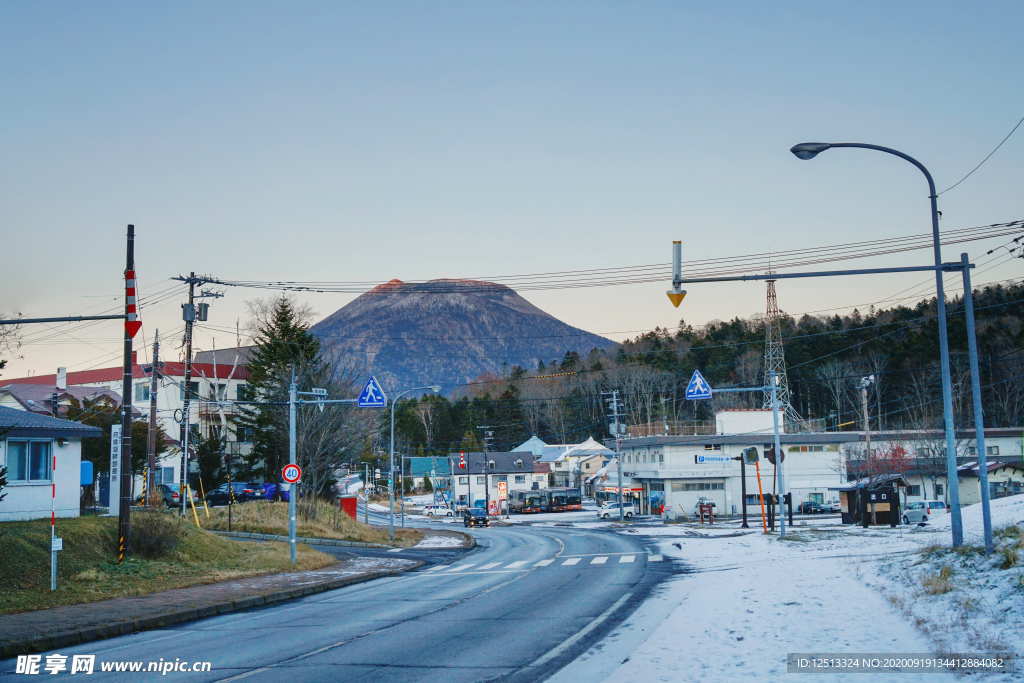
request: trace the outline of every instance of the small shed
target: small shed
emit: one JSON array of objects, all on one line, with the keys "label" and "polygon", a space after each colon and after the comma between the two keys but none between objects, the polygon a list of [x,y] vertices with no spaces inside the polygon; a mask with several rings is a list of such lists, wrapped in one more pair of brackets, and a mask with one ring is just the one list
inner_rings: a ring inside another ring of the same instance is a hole
[{"label": "small shed", "polygon": [[[890,525],[890,514],[898,514],[899,504],[899,489],[907,486],[904,475],[889,475],[866,478],[852,481],[839,487],[830,487],[829,491],[838,491],[841,509],[841,520],[843,524],[862,524],[862,511],[866,503],[869,507],[869,523],[876,525]],[[885,501],[881,500],[881,492],[891,492],[891,498],[885,495]]]},{"label": "small shed", "polygon": [[16,409],[0,406],[0,465],[7,468],[7,484],[0,493],[0,521],[27,520],[50,517],[52,505],[57,517],[78,517],[80,510],[81,442],[83,438],[97,437],[102,434],[99,428]]}]

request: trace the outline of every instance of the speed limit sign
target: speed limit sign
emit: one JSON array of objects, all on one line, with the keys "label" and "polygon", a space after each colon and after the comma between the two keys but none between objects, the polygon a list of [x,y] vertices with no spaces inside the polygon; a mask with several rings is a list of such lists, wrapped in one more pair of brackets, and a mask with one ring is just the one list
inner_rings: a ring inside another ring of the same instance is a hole
[{"label": "speed limit sign", "polygon": [[295,464],[287,464],[282,471],[282,476],[285,482],[289,483],[289,484],[298,482],[301,477],[301,468]]}]

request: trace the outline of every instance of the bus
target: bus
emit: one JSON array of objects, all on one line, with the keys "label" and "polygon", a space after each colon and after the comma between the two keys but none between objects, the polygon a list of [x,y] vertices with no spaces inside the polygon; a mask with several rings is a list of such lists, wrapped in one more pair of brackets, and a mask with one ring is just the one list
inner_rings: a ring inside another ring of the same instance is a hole
[{"label": "bus", "polygon": [[511,512],[523,514],[526,513],[539,513],[543,511],[543,504],[546,498],[543,491],[535,490],[528,491],[510,491],[509,508]]},{"label": "bus", "polygon": [[560,487],[547,489],[548,503],[549,512],[558,512],[582,510],[582,498],[580,488]]}]

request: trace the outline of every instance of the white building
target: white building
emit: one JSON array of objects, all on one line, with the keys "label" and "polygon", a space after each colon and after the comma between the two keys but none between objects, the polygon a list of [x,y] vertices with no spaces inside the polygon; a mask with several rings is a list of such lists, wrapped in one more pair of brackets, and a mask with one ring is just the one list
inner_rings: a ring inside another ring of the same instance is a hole
[{"label": "white building", "polygon": [[0,407],[0,465],[7,468],[7,485],[0,493],[5,494],[0,503],[0,521],[37,519],[50,517],[52,507],[57,517],[79,517],[81,488],[81,442],[83,438],[98,437],[101,433],[100,429],[73,422],[6,407]]},{"label": "white building", "polygon": [[[471,506],[478,501],[497,501],[499,497],[499,485],[504,484],[509,496],[514,491],[526,491],[534,489],[546,488],[547,475],[534,473],[534,458],[529,452],[515,452],[457,453],[449,455],[449,471],[453,481],[452,490],[456,507]],[[466,467],[460,467],[460,461],[464,458]]]}]

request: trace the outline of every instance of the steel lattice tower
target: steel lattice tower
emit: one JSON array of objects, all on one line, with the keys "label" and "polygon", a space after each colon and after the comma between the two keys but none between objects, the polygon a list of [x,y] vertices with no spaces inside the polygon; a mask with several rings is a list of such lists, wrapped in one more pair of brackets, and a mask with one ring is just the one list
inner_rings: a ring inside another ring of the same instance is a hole
[{"label": "steel lattice tower", "polygon": [[[775,287],[775,280],[767,280],[767,310],[765,322],[766,336],[765,359],[765,385],[769,382],[773,370],[779,381],[777,393],[780,406],[780,413],[784,413],[788,422],[792,425],[792,429],[799,429],[803,419],[791,404],[781,332],[780,319]],[[771,391],[765,391],[764,409],[771,409]]]}]

